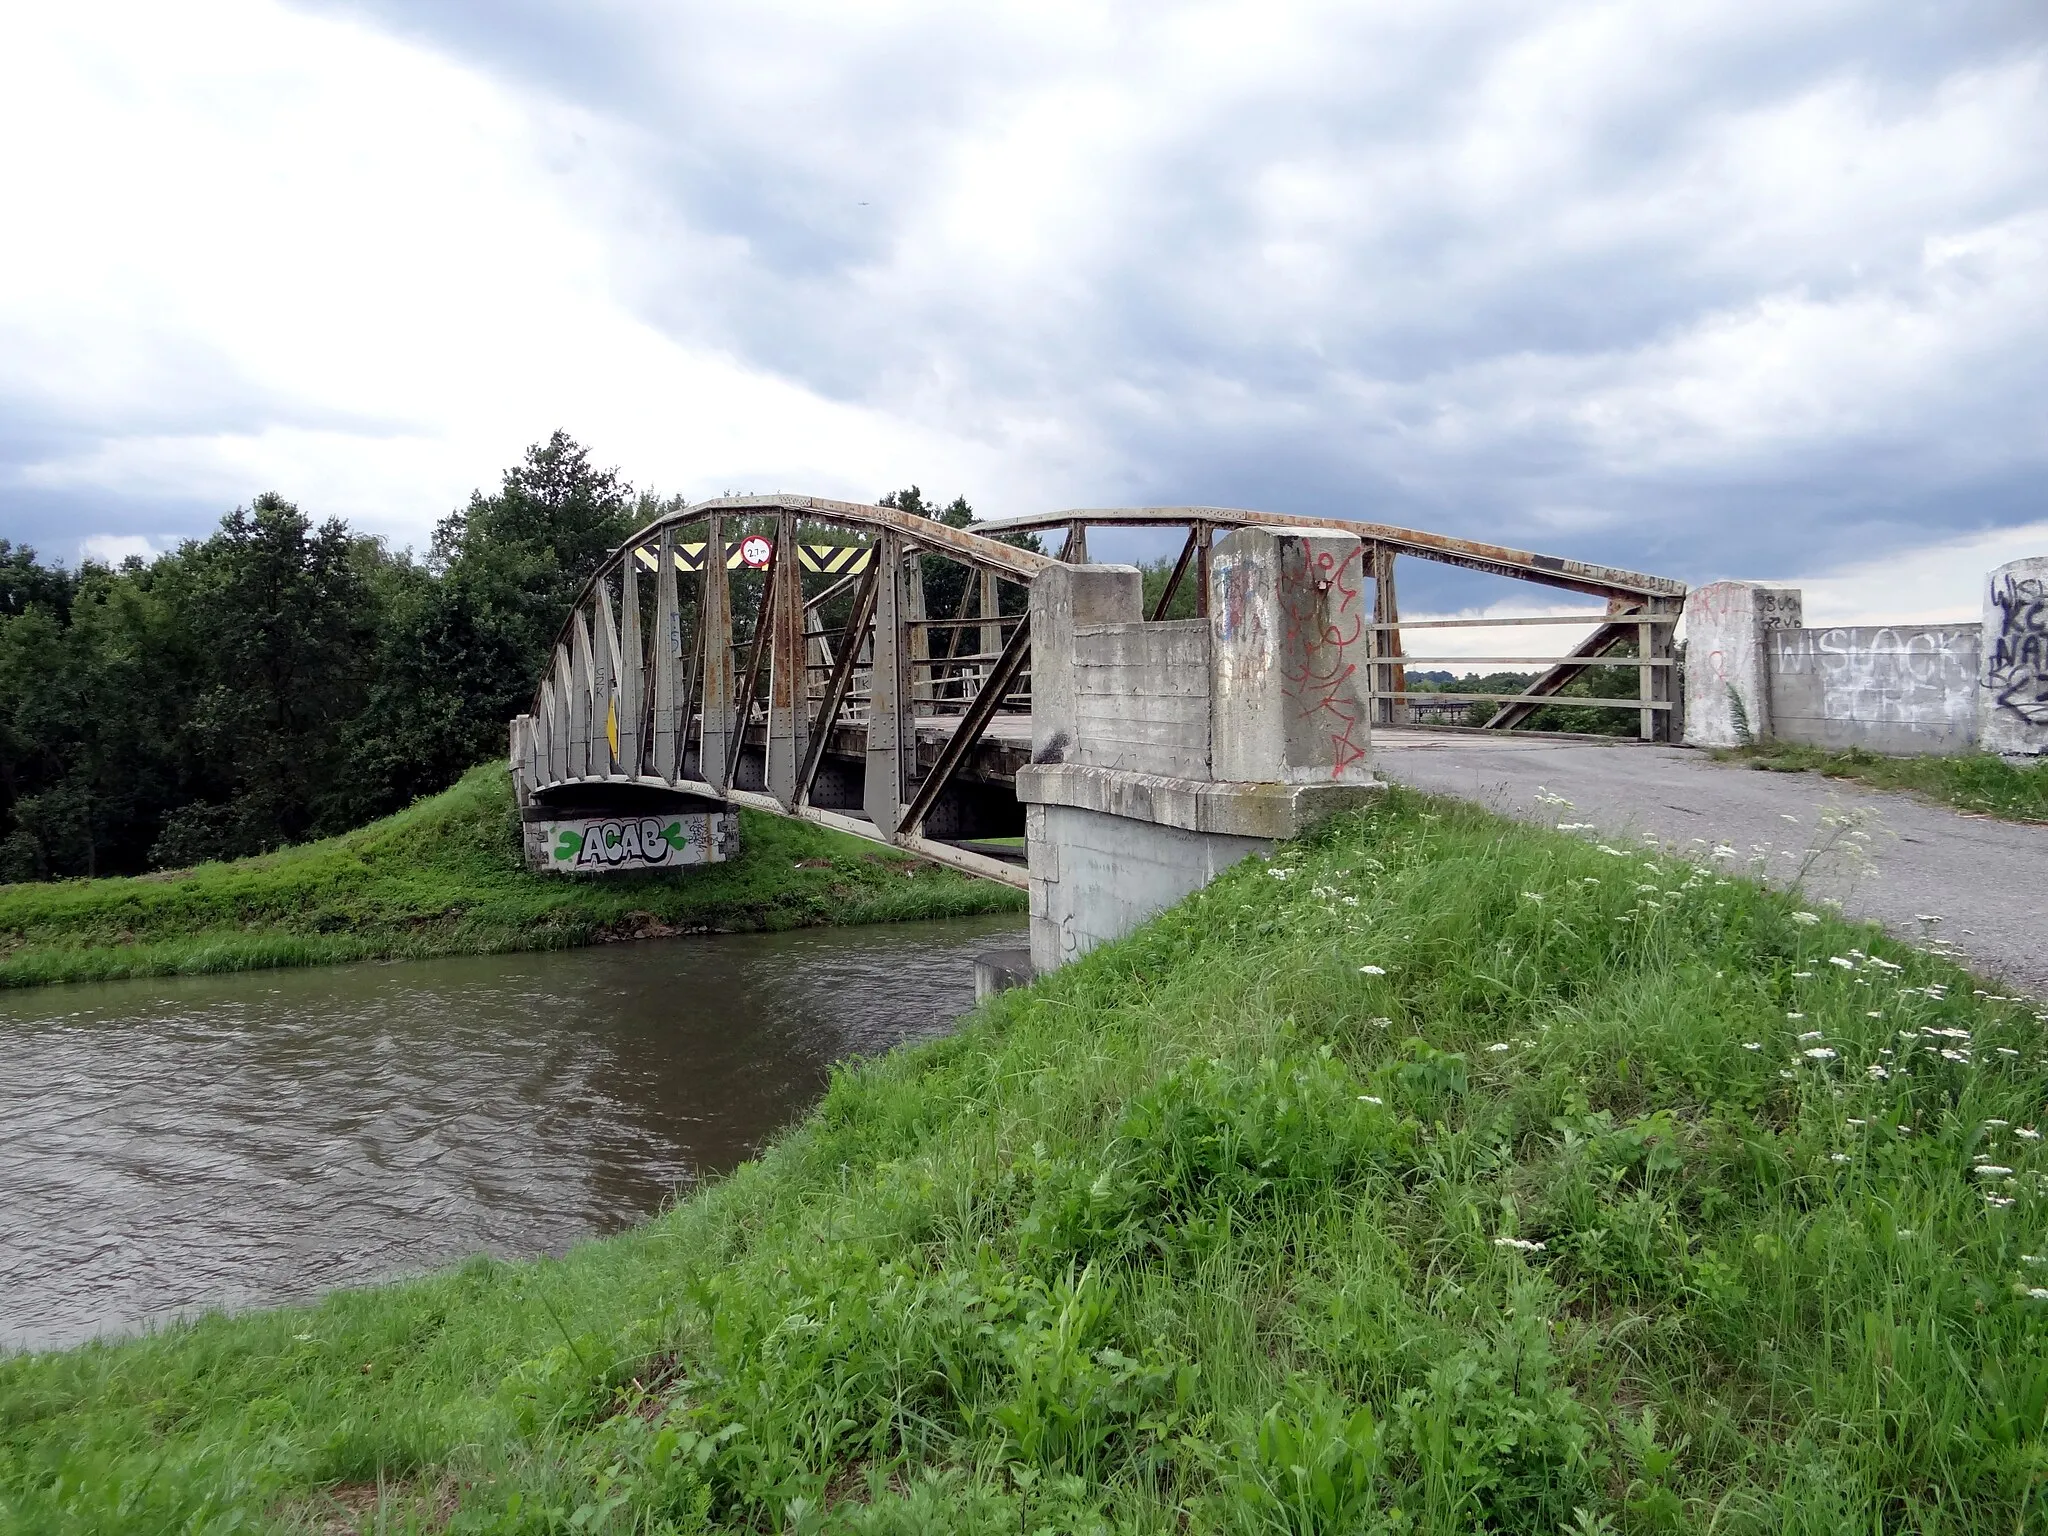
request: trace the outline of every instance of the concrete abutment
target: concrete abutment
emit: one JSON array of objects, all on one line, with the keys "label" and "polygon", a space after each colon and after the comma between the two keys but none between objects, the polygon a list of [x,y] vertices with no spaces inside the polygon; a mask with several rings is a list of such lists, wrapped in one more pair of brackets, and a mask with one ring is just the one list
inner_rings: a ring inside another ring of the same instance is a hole
[{"label": "concrete abutment", "polygon": [[1368,578],[1360,539],[1326,530],[1249,527],[1222,539],[1211,561],[1209,620],[1143,623],[1140,572],[1129,566],[1062,566],[1032,581],[1033,762],[1017,774],[1017,796],[1026,806],[1032,962],[1045,972],[1125,934],[1237,863],[1380,791],[1370,767],[1366,672],[1370,654]]}]

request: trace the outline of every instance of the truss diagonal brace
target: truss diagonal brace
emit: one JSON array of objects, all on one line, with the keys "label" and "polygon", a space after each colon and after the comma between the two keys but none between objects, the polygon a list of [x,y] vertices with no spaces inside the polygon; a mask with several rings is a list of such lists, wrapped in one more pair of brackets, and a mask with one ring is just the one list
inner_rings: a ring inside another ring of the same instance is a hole
[{"label": "truss diagonal brace", "polygon": [[807,804],[812,785],[829,745],[829,736],[849,689],[867,626],[872,616],[881,561],[871,559],[858,581],[834,670],[812,732],[806,756],[791,795],[792,808]]},{"label": "truss diagonal brace", "polygon": [[737,783],[738,769],[752,708],[757,696],[759,673],[772,622],[773,600],[777,588],[778,566],[781,560],[781,541],[777,541],[764,577],[749,656],[744,675],[736,720],[727,750],[725,783],[729,788]]},{"label": "truss diagonal brace", "polygon": [[925,816],[978,742],[1030,653],[1029,615],[1022,616],[986,681],[961,719],[930,773],[926,776],[901,819],[899,835],[920,836]]}]

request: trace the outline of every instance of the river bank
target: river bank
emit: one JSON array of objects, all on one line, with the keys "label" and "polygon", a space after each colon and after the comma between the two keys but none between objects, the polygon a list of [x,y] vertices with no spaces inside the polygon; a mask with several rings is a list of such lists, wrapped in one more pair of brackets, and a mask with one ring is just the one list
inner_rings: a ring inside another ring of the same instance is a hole
[{"label": "river bank", "polygon": [[742,810],[742,855],[731,862],[673,873],[570,879],[525,871],[508,775],[501,764],[476,767],[449,790],[348,834],[254,858],[143,877],[0,886],[0,987],[562,947],[690,931],[737,932],[833,923],[853,924],[1022,910],[1022,894],[806,823]]},{"label": "river bank", "polygon": [[2039,1527],[2048,1223],[2042,1019],[1946,962],[1765,888],[1641,847],[1607,846],[1399,791],[1271,861],[1246,863],[1127,940],[984,1006],[958,1035],[839,1073],[819,1110],[757,1161],[646,1226],[535,1265],[491,1263],[291,1309],[206,1320],[144,1340],[0,1362],[0,1522],[26,1529],[368,1528],[401,1530],[1292,1531],[1978,1531]]}]

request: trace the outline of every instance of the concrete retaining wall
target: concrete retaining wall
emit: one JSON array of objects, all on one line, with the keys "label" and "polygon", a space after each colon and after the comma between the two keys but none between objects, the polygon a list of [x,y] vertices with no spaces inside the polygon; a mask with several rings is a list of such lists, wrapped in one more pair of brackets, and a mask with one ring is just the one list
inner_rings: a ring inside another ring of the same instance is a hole
[{"label": "concrete retaining wall", "polygon": [[1834,749],[1862,748],[1887,755],[1955,755],[1976,750],[1980,627],[1975,625],[1774,629],[1767,634],[1771,734],[1780,740]]}]

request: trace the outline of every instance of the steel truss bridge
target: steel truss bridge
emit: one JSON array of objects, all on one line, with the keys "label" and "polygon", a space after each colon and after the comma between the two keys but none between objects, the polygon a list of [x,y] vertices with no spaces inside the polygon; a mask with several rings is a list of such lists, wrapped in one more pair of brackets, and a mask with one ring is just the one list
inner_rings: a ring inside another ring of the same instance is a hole
[{"label": "steel truss bridge", "polygon": [[[793,495],[725,497],[684,507],[640,529],[613,553],[580,593],[526,713],[512,723],[512,761],[524,805],[630,808],[635,796],[679,792],[804,818],[1022,887],[1024,866],[985,840],[1015,838],[1024,825],[1010,782],[1031,747],[1030,579],[1057,563],[1087,564],[1089,531],[1107,526],[1179,532],[1181,549],[1148,617],[1163,622],[1186,587],[1197,618],[1208,616],[1210,550],[1229,530],[1253,524],[1337,530],[1361,538],[1374,591],[1369,694],[1376,724],[1401,724],[1442,695],[1409,690],[1407,665],[1536,662],[1543,672],[1520,694],[1447,696],[1494,707],[1484,730],[1518,726],[1590,665],[1634,667],[1639,682],[1633,698],[1570,698],[1571,705],[1635,711],[1643,739],[1670,739],[1674,708],[1673,629],[1687,588],[1665,578],[1393,526],[1205,507],[1087,509],[994,521],[963,530],[892,508]],[[1605,606],[1569,615],[1400,622],[1394,562],[1404,555],[1598,599]],[[1594,626],[1564,657],[1449,657],[1404,652],[1418,630],[1535,624]]]}]

